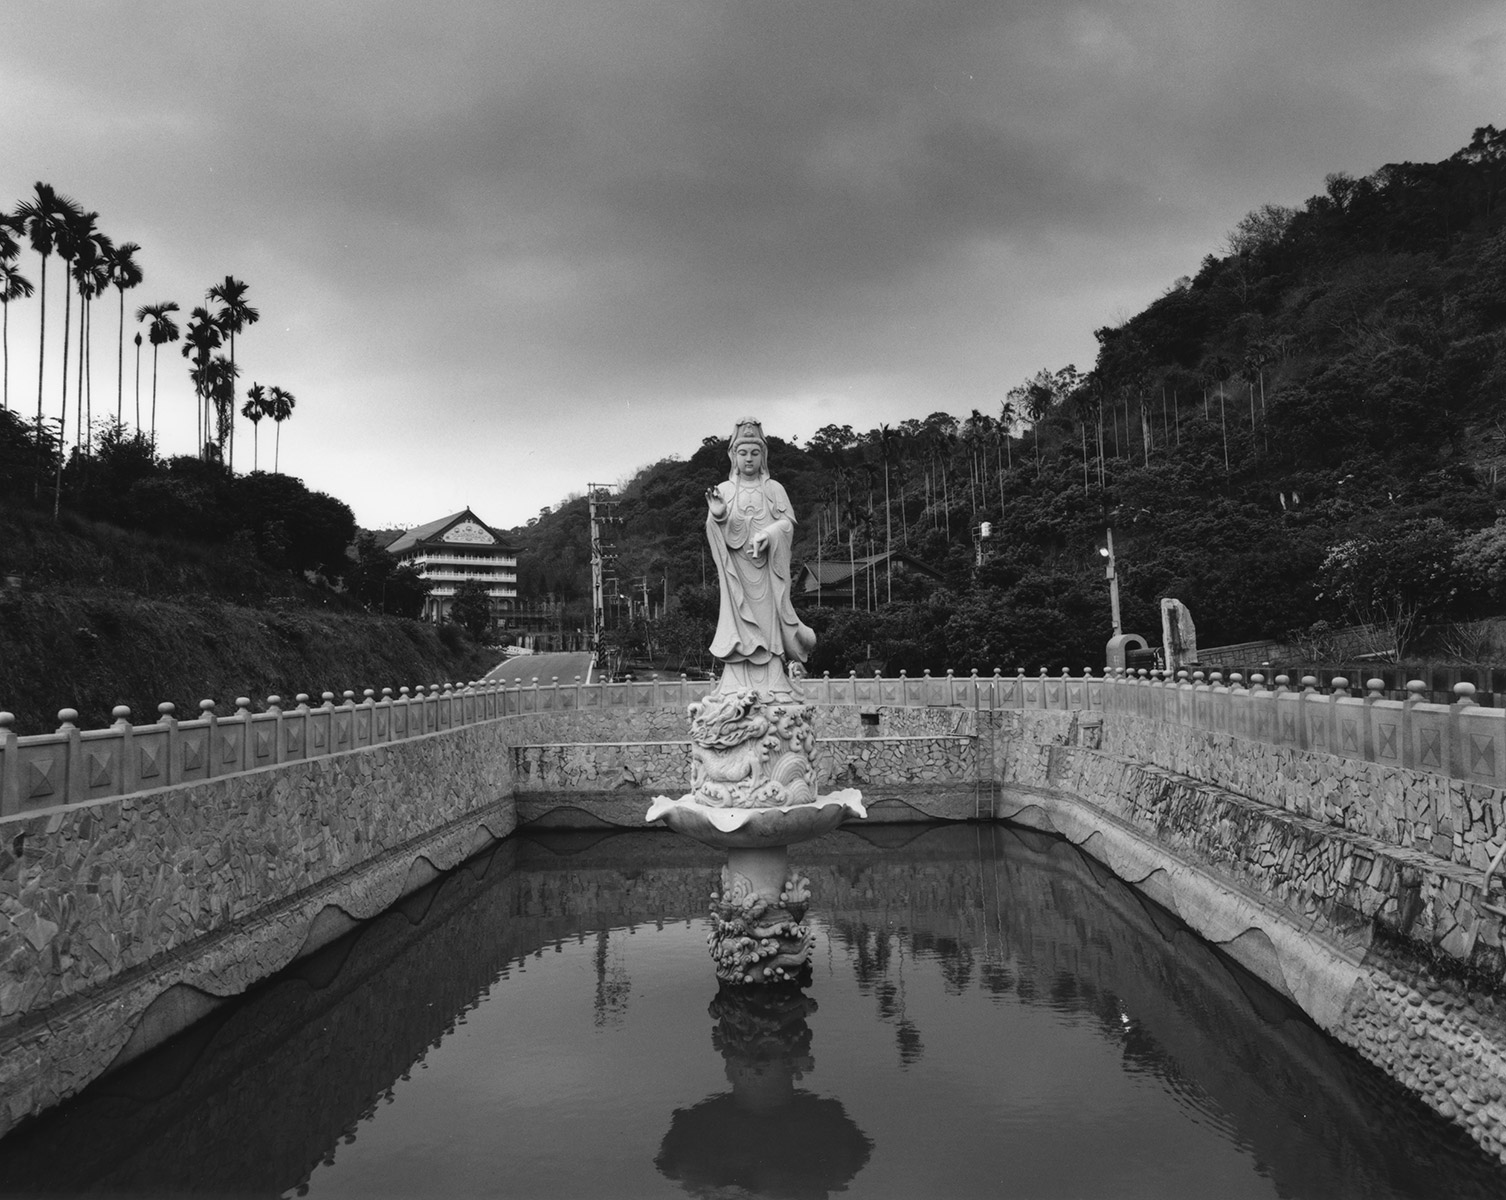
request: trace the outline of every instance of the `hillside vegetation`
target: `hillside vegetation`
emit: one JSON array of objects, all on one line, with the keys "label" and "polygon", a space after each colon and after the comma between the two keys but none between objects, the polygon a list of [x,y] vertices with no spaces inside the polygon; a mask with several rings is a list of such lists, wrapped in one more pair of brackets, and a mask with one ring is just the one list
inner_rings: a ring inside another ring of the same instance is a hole
[{"label": "hillside vegetation", "polygon": [[352,598],[298,572],[269,565],[235,545],[133,531],[64,512],[56,524],[46,512],[13,506],[7,513],[7,536],[0,540],[0,709],[14,713],[18,733],[40,733],[56,728],[59,709],[77,708],[85,728],[108,724],[113,706],[127,704],[138,724],[153,719],[160,702],[173,702],[180,717],[196,716],[201,699],[215,699],[225,715],[237,696],[248,696],[259,711],[272,693],[290,701],[296,694],[432,684],[478,678],[495,665],[498,654],[472,643],[457,626],[436,627],[418,621],[368,613]]},{"label": "hillside vegetation", "polygon": [[[1498,485],[1506,428],[1506,135],[1487,125],[1460,151],[1438,164],[1391,163],[1361,179],[1337,173],[1299,209],[1263,204],[1241,221],[1222,248],[1122,325],[1097,330],[1098,357],[1088,366],[1050,364],[1010,389],[996,412],[938,413],[864,431],[828,425],[801,447],[771,437],[771,464],[801,516],[797,561],[900,549],[946,572],[946,586],[907,594],[871,594],[854,608],[808,611],[823,639],[811,667],[838,671],[879,660],[890,670],[1099,665],[1111,625],[1099,547],[1113,526],[1126,628],[1159,639],[1158,598],[1175,595],[1192,609],[1203,645],[1294,635],[1321,653],[1327,629],[1366,621],[1400,651],[1441,645],[1460,621],[1501,611],[1506,598],[1506,530]],[[625,484],[620,506],[619,577],[648,577],[650,594],[677,596],[660,628],[620,630],[619,640],[690,646],[704,636],[715,599],[703,586],[703,489],[726,475],[725,438],[710,436],[688,460],[654,463]],[[586,499],[577,496],[512,534],[523,548],[522,591],[584,604],[590,590]],[[994,529],[976,567],[980,524]]]}]

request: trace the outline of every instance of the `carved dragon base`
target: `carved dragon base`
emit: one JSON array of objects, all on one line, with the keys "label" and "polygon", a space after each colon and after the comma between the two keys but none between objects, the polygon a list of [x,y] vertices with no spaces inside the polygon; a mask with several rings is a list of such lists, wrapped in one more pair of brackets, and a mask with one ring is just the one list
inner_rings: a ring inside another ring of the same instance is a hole
[{"label": "carved dragon base", "polygon": [[789,873],[788,846],[833,830],[847,815],[866,816],[859,792],[852,788],[818,797],[813,756],[815,741],[812,710],[795,694],[771,694],[751,687],[716,692],[691,705],[692,792],[676,800],[657,796],[645,817],[649,823],[661,819],[672,829],[729,852],[719,891],[712,893],[712,929],[708,942],[718,978],[729,985],[804,983],[809,978],[812,937],[803,920],[809,900],[809,882]]}]

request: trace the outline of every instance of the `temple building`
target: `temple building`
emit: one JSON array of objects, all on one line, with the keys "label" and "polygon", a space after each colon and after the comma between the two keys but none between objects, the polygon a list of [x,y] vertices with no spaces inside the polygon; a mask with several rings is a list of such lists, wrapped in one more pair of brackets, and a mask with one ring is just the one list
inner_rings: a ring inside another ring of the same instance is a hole
[{"label": "temple building", "polygon": [[494,622],[517,607],[517,550],[507,545],[501,536],[468,508],[407,531],[385,548],[401,562],[415,567],[431,588],[421,616],[437,623],[446,615],[458,584],[470,578],[484,584],[490,597]]}]

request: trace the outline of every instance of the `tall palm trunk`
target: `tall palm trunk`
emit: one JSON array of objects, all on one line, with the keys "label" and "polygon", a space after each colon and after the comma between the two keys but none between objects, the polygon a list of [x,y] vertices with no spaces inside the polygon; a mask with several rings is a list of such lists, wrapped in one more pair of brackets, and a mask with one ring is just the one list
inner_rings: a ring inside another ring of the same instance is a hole
[{"label": "tall palm trunk", "polygon": [[41,264],[40,287],[40,321],[38,366],[38,385],[36,423],[39,442],[42,429],[43,411],[43,395],[45,352],[46,314],[46,277],[47,255],[43,255]]},{"label": "tall palm trunk", "polygon": [[1223,381],[1219,382],[1219,395],[1224,458],[1226,477],[1228,476],[1230,469],[1227,434],[1227,427]]},{"label": "tall palm trunk", "polygon": [[1105,487],[1105,475],[1104,458],[1105,452],[1104,419],[1102,397],[1100,393],[1096,426],[1098,473],[1101,493]]},{"label": "tall palm trunk", "polygon": [[0,340],[3,340],[4,354],[4,410],[10,412],[8,397],[8,329],[9,301],[4,302],[3,327],[3,334],[0,334]]},{"label": "tall palm trunk", "polygon": [[61,407],[59,422],[59,453],[55,472],[53,518],[57,520],[60,509],[61,474],[65,459],[63,451],[66,427],[68,354],[70,331],[71,299],[65,276],[65,315]]},{"label": "tall palm trunk", "polygon": [[[228,446],[229,450],[228,462],[230,474],[234,476],[235,428],[236,408],[232,394],[232,398],[228,406],[229,430]],[[233,328],[230,332],[230,358],[232,381],[235,376],[235,334]]]},{"label": "tall palm trunk", "polygon": [[943,502],[944,521],[947,540],[950,542],[950,509],[949,484],[947,464],[943,461],[942,468]]},{"label": "tall palm trunk", "polygon": [[83,447],[85,400],[86,348],[88,343],[87,330],[87,319],[88,311],[87,298],[80,287],[80,319],[77,373],[76,380],[75,447]]},{"label": "tall palm trunk", "polygon": [[854,547],[855,529],[850,526],[848,535],[849,545],[850,589],[850,606],[854,611],[856,608],[856,585],[855,552]]},{"label": "tall palm trunk", "polygon": [[59,438],[59,450],[61,455],[63,438],[65,434],[66,420],[68,373],[68,356],[71,328],[71,292],[67,285],[67,278],[65,273],[65,318],[62,378],[62,410],[60,415]]},{"label": "tall palm trunk", "polygon": [[151,441],[154,451],[156,447],[156,436],[155,427],[156,423],[157,401],[158,357],[160,345],[154,341],[153,346],[153,364],[151,410]]},{"label": "tall palm trunk", "polygon": [[885,465],[886,544],[886,603],[892,601],[892,523],[889,486],[889,466],[886,458]]},{"label": "tall palm trunk", "polygon": [[118,338],[117,373],[117,427],[123,422],[123,332],[124,310],[124,289],[117,288],[120,300]]}]

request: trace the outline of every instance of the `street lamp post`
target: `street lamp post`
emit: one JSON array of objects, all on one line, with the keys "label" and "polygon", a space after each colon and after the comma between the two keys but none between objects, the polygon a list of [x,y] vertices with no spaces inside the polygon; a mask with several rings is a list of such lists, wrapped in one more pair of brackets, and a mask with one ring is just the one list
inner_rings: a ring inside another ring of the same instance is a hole
[{"label": "street lamp post", "polygon": [[1119,596],[1112,530],[1111,526],[1106,528],[1106,545],[1099,547],[1099,554],[1106,559],[1105,577],[1109,581],[1113,632],[1116,637],[1122,634]]}]

